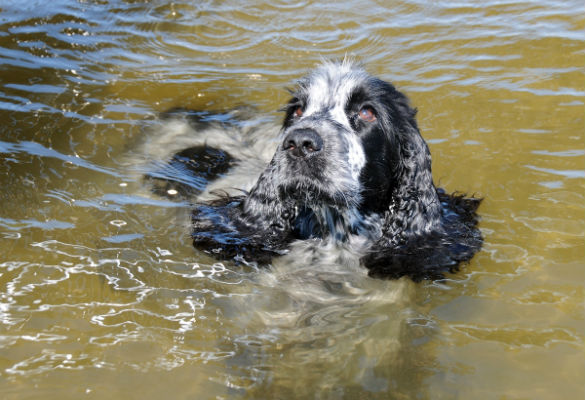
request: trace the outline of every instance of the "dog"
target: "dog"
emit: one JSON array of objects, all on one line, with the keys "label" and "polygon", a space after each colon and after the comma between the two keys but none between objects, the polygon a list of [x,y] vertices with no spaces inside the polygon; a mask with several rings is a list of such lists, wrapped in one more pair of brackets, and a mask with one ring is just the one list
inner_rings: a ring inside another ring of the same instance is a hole
[{"label": "dog", "polygon": [[[366,268],[370,277],[395,278],[407,276],[414,280],[443,278],[446,271],[455,272],[460,264],[470,260],[481,247],[483,239],[479,228],[477,210],[482,199],[458,194],[448,194],[434,185],[431,170],[431,155],[416,122],[416,109],[412,108],[407,97],[391,84],[368,74],[362,67],[348,61],[324,63],[298,82],[287,105],[283,109],[285,116],[276,150],[271,160],[251,188],[239,194],[224,194],[207,201],[196,200],[191,219],[193,245],[217,258],[269,264],[273,258],[288,254],[294,243],[305,242],[318,246],[330,245],[355,247],[361,265]],[[226,150],[204,144],[182,150],[172,157],[170,165],[188,177],[181,182],[166,177],[161,191],[197,196],[208,182],[226,174],[239,162]],[[189,112],[194,131],[204,130],[214,114]],[[167,119],[179,114],[177,109],[166,114]]]}]

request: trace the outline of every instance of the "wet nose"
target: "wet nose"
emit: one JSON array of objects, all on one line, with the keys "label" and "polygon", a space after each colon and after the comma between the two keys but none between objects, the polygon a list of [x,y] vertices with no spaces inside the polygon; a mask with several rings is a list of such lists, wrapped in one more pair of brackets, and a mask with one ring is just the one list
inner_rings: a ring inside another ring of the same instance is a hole
[{"label": "wet nose", "polygon": [[323,147],[323,143],[322,139],[317,132],[311,129],[296,129],[286,135],[283,142],[282,149],[297,158],[304,158],[312,156],[320,152]]}]

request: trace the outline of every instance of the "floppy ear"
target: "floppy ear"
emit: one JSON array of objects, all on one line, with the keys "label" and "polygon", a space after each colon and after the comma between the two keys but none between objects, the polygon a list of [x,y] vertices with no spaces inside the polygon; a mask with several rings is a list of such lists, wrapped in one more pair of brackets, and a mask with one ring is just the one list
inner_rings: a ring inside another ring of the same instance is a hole
[{"label": "floppy ear", "polygon": [[440,228],[441,222],[441,205],[433,182],[431,170],[431,155],[426,143],[420,134],[416,120],[416,109],[411,108],[406,96],[395,90],[390,101],[390,128],[393,132],[398,154],[393,168],[396,184],[393,194],[394,218],[398,220],[402,226],[402,233],[408,235],[415,235],[429,232]]}]

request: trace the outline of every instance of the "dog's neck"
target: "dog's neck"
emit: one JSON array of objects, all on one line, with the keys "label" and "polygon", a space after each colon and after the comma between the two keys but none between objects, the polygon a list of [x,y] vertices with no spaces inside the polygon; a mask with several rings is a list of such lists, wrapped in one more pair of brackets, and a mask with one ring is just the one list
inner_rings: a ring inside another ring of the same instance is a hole
[{"label": "dog's neck", "polygon": [[371,215],[365,216],[359,212],[357,208],[341,208],[323,204],[317,205],[297,205],[295,208],[295,216],[292,227],[296,235],[300,239],[320,238],[321,239],[331,239],[337,242],[346,242],[353,235],[366,236],[374,238],[380,235],[378,224],[372,223],[379,217]]}]

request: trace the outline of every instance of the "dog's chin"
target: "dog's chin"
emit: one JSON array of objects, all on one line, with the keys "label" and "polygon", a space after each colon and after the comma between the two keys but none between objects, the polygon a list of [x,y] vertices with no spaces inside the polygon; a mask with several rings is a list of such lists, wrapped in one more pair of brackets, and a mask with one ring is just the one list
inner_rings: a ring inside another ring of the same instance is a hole
[{"label": "dog's chin", "polygon": [[340,209],[345,208],[349,208],[355,204],[357,200],[350,194],[342,192],[329,190],[322,182],[302,177],[298,177],[282,183],[279,187],[279,191],[282,198],[293,202],[297,206],[313,208],[326,207],[332,207]]}]

